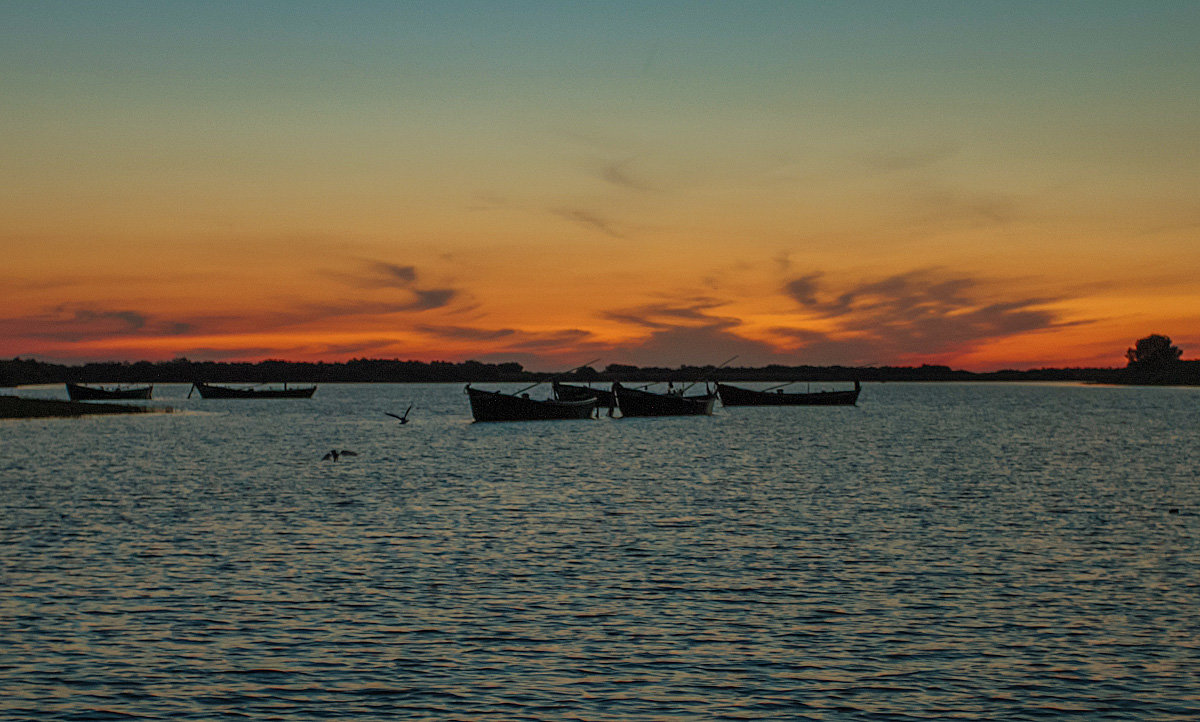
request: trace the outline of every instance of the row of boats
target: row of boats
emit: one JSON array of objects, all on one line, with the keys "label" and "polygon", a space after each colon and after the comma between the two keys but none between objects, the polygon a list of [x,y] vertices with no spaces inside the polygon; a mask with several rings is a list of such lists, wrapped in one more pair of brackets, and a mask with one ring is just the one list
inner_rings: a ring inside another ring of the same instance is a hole
[{"label": "row of boats", "polygon": [[762,390],[755,390],[719,383],[713,387],[706,383],[704,394],[687,395],[687,388],[677,389],[670,385],[665,393],[654,392],[641,388],[632,388],[615,381],[609,389],[553,382],[553,397],[545,399],[532,399],[524,392],[508,393],[475,389],[468,384],[466,390],[474,419],[480,422],[507,421],[585,419],[598,414],[601,408],[607,408],[611,417],[617,409],[625,417],[680,416],[712,415],[718,398],[724,406],[829,406],[856,405],[862,385],[855,379],[853,390],[806,392],[784,392],[783,386]]},{"label": "row of boats", "polygon": [[[288,398],[312,398],[317,386],[290,387],[285,383],[280,387],[266,387],[260,386],[234,387],[195,382],[189,391],[188,398],[197,391],[203,399],[265,399]],[[71,383],[65,383],[70,400],[81,401],[141,400],[151,398],[153,386],[94,386]]]},{"label": "row of boats", "polygon": [[[475,389],[468,383],[466,390],[474,420],[479,422],[584,419],[598,415],[602,408],[612,417],[618,409],[623,417],[688,416],[712,415],[718,400],[725,406],[825,406],[856,405],[862,386],[856,379],[852,390],[805,392],[789,392],[782,390],[787,384],[762,390],[754,390],[721,383],[705,384],[703,394],[687,394],[691,387],[677,388],[671,383],[665,393],[650,391],[648,387],[634,388],[614,381],[609,389],[553,381],[551,398],[533,399],[526,392],[534,386],[512,393]],[[189,399],[195,391],[204,399],[257,399],[312,398],[317,386],[226,386],[195,382],[188,394]],[[151,398],[153,385],[105,387],[66,383],[69,399],[80,401],[141,400]]]}]

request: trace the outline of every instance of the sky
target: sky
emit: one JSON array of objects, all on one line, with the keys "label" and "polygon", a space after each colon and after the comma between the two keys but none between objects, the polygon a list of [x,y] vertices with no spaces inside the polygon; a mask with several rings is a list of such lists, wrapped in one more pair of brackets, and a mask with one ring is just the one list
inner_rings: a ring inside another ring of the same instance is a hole
[{"label": "sky", "polygon": [[1200,2],[891,2],[621,2],[225,2],[0,0],[0,355],[67,363],[114,360],[348,360],[353,358],[517,362],[537,371],[593,365],[767,365],[947,365],[967,370],[1124,365],[1124,350],[1151,332],[1170,336],[1189,359],[1200,352]]}]

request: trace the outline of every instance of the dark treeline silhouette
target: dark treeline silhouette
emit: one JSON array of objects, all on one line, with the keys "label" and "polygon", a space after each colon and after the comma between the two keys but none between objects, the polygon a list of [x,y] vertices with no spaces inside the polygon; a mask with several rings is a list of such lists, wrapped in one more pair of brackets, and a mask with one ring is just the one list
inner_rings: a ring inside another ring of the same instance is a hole
[{"label": "dark treeline silhouette", "polygon": [[1200,384],[1200,361],[1194,360],[1187,361],[1181,360],[1182,350],[1173,344],[1169,337],[1161,334],[1153,334],[1138,340],[1135,345],[1126,351],[1127,364],[1126,368],[1116,372],[1114,383],[1145,385],[1169,385],[1182,384],[1195,385]]},{"label": "dark treeline silhouette", "polygon": [[255,363],[196,361],[180,358],[163,362],[102,362],[71,366],[18,359],[0,362],[0,386],[59,383],[189,383],[200,381],[216,383],[341,382],[413,382],[522,381],[532,377],[517,363],[489,364],[473,361],[459,363],[358,359],[343,363],[299,362],[268,360]]},{"label": "dark treeline silhouette", "polygon": [[[944,381],[1083,381],[1117,383],[1134,383],[1124,370],[1090,368],[1018,370],[976,373],[934,364],[911,367],[782,366],[746,367],[681,366],[677,368],[610,365],[600,371],[587,366],[567,374],[532,372],[513,362],[495,364],[470,361],[460,363],[357,359],[342,363],[269,361],[256,362],[199,362],[183,359],[161,362],[103,362],[71,366],[18,358],[0,361],[0,386],[66,383],[191,383],[199,380],[212,383],[358,383],[366,382],[435,383],[530,382],[555,378],[580,382],[724,381],[803,382],[848,382],[856,379],[865,382]],[[1184,366],[1197,362],[1178,362]]]},{"label": "dark treeline silhouette", "polygon": [[976,373],[938,365],[911,367],[782,366],[746,367],[683,366],[676,368],[635,366],[612,364],[599,371],[587,365],[564,375],[527,371],[517,362],[500,363],[359,359],[338,363],[267,360],[255,363],[194,361],[182,358],[161,362],[104,362],[70,366],[25,359],[0,360],[0,386],[64,383],[189,383],[200,381],[215,383],[352,383],[375,382],[405,383],[530,382],[557,379],[585,382],[723,381],[806,382],[1007,381],[1076,381],[1117,384],[1200,384],[1200,361],[1181,361],[1182,351],[1165,336],[1155,334],[1138,340],[1126,353],[1126,368],[1049,368]]},{"label": "dark treeline silhouette", "polygon": [[1179,360],[1167,366],[1154,366],[1134,365],[1114,371],[1098,380],[1105,383],[1132,385],[1200,385],[1200,360]]}]

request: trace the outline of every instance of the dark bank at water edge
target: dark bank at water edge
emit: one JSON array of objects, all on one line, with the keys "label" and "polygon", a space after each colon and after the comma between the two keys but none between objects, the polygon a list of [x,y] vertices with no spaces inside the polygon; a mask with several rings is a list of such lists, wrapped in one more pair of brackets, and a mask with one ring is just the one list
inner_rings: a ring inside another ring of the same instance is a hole
[{"label": "dark bank at water edge", "polygon": [[0,397],[0,418],[23,418],[74,417],[90,415],[153,413],[170,413],[173,409],[166,407],[150,407],[135,405],[78,402],[47,399],[33,399],[6,395]]}]

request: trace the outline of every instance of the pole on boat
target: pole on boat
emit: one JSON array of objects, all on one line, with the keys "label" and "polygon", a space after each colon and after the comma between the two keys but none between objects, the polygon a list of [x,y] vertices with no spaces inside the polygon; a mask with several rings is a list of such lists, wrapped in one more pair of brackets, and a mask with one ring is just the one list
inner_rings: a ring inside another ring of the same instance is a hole
[{"label": "pole on boat", "polygon": [[[562,372],[551,377],[548,381],[552,382],[599,361],[601,359],[597,358],[564,372]],[[538,381],[512,394],[514,395],[518,395],[547,381]]]},{"label": "pole on boat", "polygon": [[[736,359],[739,355],[735,355],[719,365],[719,366],[713,368],[712,373],[722,368]],[[691,383],[684,387],[680,394],[685,393],[687,390],[701,381],[703,381],[707,384],[708,379],[706,378]]]},{"label": "pole on boat", "polygon": [[765,392],[785,387],[793,384],[798,382],[790,381],[763,389],[760,391]]},{"label": "pole on boat", "polygon": [[[784,383],[775,385],[760,390],[760,392],[765,392],[781,388],[798,383],[796,380]],[[811,380],[806,383],[806,392],[811,392]],[[856,379],[854,383],[859,383]]]}]

